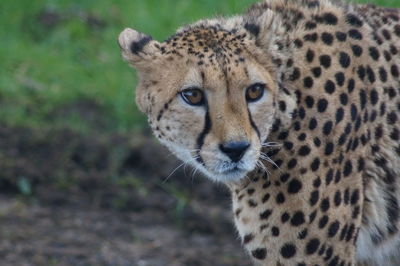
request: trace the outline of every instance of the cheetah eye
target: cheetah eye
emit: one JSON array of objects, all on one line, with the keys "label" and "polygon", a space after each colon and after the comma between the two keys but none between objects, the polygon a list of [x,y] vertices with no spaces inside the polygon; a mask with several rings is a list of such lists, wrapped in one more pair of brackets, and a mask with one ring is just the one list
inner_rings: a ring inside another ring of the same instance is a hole
[{"label": "cheetah eye", "polygon": [[259,83],[255,83],[247,88],[246,91],[246,98],[247,102],[255,102],[261,99],[264,94],[265,88],[266,88],[265,84]]},{"label": "cheetah eye", "polygon": [[190,89],[186,89],[180,92],[180,94],[184,101],[190,105],[196,106],[200,106],[204,104],[205,100],[204,94],[200,89],[196,88],[188,88]]}]

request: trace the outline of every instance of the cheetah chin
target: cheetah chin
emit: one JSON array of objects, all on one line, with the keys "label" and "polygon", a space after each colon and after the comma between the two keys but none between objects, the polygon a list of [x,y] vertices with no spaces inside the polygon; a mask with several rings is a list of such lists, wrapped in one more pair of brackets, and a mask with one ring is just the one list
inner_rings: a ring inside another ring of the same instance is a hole
[{"label": "cheetah chin", "polygon": [[141,111],[145,113],[155,136],[186,164],[190,164],[211,179],[225,183],[231,191],[235,224],[243,244],[255,265],[322,266],[350,266],[354,265],[383,266],[400,266],[400,14],[399,9],[345,3],[340,0],[266,0],[252,6],[245,14],[228,18],[206,19],[180,29],[166,41],[158,42],[147,35],[132,29],[126,29],[119,35],[119,43],[124,59],[137,70],[139,81],[136,91],[136,102]]}]

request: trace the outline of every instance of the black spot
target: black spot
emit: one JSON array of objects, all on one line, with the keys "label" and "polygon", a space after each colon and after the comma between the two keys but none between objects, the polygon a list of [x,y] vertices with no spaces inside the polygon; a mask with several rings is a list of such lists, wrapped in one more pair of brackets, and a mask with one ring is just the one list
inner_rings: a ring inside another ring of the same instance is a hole
[{"label": "black spot", "polygon": [[276,197],[276,202],[279,204],[281,204],[285,202],[285,197],[283,193],[281,191]]},{"label": "black spot", "polygon": [[327,215],[325,215],[321,217],[318,224],[319,228],[321,229],[325,227],[329,221],[329,219]]},{"label": "black spot", "polygon": [[306,54],[306,60],[311,63],[313,61],[315,54],[315,52],[314,51],[309,49]]},{"label": "black spot", "polygon": [[379,50],[375,47],[369,47],[369,53],[372,59],[375,59],[373,60],[378,61],[380,56]]},{"label": "black spot", "polygon": [[320,187],[322,183],[320,177],[317,177],[313,182],[313,186],[316,188]]},{"label": "black spot", "polygon": [[281,218],[281,222],[283,223],[287,222],[290,218],[290,215],[286,212],[282,214]]},{"label": "black spot", "polygon": [[323,244],[318,252],[318,255],[322,256],[325,252],[326,248],[325,244]]},{"label": "black spot", "polygon": [[255,36],[258,36],[260,32],[260,26],[253,23],[246,23],[244,27],[245,27],[245,29]]},{"label": "black spot", "polygon": [[383,37],[384,36],[386,40],[391,40],[391,34],[390,33],[387,29],[383,29],[382,32]]},{"label": "black spot", "polygon": [[311,30],[316,28],[317,26],[317,24],[316,23],[312,21],[308,21],[307,23],[306,21],[305,27],[307,30]]},{"label": "black spot", "polygon": [[353,235],[355,228],[354,224],[351,224],[347,232],[346,240],[348,243],[351,239]]},{"label": "black spot", "polygon": [[388,124],[392,125],[396,124],[396,123],[398,119],[397,115],[395,111],[392,112],[387,115],[387,120]]},{"label": "black spot", "polygon": [[307,156],[311,151],[311,149],[306,145],[303,146],[299,149],[298,154],[301,156]]},{"label": "black spot", "polygon": [[286,103],[283,101],[279,101],[279,108],[281,112],[285,112],[286,110]]},{"label": "black spot", "polygon": [[309,123],[309,128],[310,130],[314,130],[318,125],[317,120],[314,118],[312,118]]},{"label": "black spot", "polygon": [[314,141],[315,146],[320,147],[321,143],[321,141],[317,136],[316,138],[315,136]]},{"label": "black spot", "polygon": [[339,32],[335,32],[337,33],[335,34],[338,41],[342,42],[346,41],[347,37],[347,34],[343,32],[337,31]]},{"label": "black spot", "polygon": [[306,88],[312,88],[312,87],[314,83],[313,79],[312,78],[308,76],[309,77],[304,78],[303,83]]},{"label": "black spot", "polygon": [[340,123],[343,120],[344,116],[344,109],[341,107],[337,109],[336,114],[336,124]]},{"label": "black spot", "polygon": [[399,75],[399,70],[397,65],[392,65],[391,68],[391,73],[393,77],[398,78],[400,74]]},{"label": "black spot", "polygon": [[314,238],[312,239],[308,242],[306,246],[306,250],[305,250],[307,255],[309,255],[313,254],[317,251],[320,244],[320,241],[316,238]]},{"label": "black spot", "polygon": [[334,93],[336,89],[336,87],[335,83],[330,80],[328,80],[325,84],[325,91],[330,94]]},{"label": "black spot", "polygon": [[358,110],[355,104],[351,104],[351,117],[352,121],[355,121],[357,117],[358,113]]},{"label": "black spot", "polygon": [[308,233],[308,231],[306,227],[305,229],[304,229],[299,233],[298,238],[301,239],[305,239],[307,237]]},{"label": "black spot", "polygon": [[299,142],[300,141],[304,141],[306,139],[307,135],[305,133],[301,133],[298,137]]},{"label": "black spot", "polygon": [[332,121],[328,121],[324,124],[323,128],[323,132],[325,135],[329,135],[331,133],[333,126],[333,125]]},{"label": "black spot", "polygon": [[354,79],[350,79],[348,82],[348,88],[347,88],[349,93],[353,93],[351,92],[353,91],[355,87],[355,83]]},{"label": "black spot", "polygon": [[311,164],[311,170],[315,172],[316,171],[319,169],[320,164],[320,160],[317,158],[315,158],[313,162]]},{"label": "black spot", "polygon": [[332,34],[325,32],[324,31],[321,35],[321,39],[324,43],[328,45],[332,45],[334,39]]},{"label": "black spot", "polygon": [[379,95],[377,91],[375,90],[377,89],[372,89],[370,92],[370,101],[372,105],[376,105],[378,103],[379,99]]},{"label": "black spot", "polygon": [[326,13],[322,15],[322,18],[325,23],[331,25],[336,25],[338,23],[338,19],[334,14],[330,13]]},{"label": "black spot", "polygon": [[398,24],[394,27],[394,31],[397,36],[400,37],[400,24]]},{"label": "black spot", "polygon": [[303,41],[299,39],[296,39],[294,42],[294,44],[297,46],[295,47],[301,48],[303,45]]},{"label": "black spot", "polygon": [[384,56],[386,61],[389,62],[392,58],[391,54],[386,50],[384,52]]},{"label": "black spot", "polygon": [[341,93],[339,97],[340,99],[340,103],[345,106],[346,104],[347,106],[348,100],[348,95],[345,93]]},{"label": "black spot", "polygon": [[362,35],[359,31],[355,29],[350,29],[348,33],[351,38],[358,40],[362,40]]},{"label": "black spot", "polygon": [[272,235],[276,237],[279,236],[280,232],[279,228],[275,226],[274,225],[271,229]]},{"label": "black spot", "polygon": [[352,194],[351,196],[350,203],[353,205],[357,204],[360,198],[360,194],[358,189],[355,189]]},{"label": "black spot", "polygon": [[328,264],[327,266],[337,266],[339,262],[339,257],[337,256],[335,256]]},{"label": "black spot", "polygon": [[338,191],[336,191],[334,198],[334,202],[335,206],[339,206],[341,203],[341,199],[342,201],[341,197],[341,193],[338,189]]},{"label": "black spot", "polygon": [[345,81],[345,76],[343,72],[339,72],[335,74],[336,83],[340,86],[343,86]]},{"label": "black spot", "polygon": [[362,55],[363,51],[362,47],[358,45],[352,45],[351,47],[354,55],[358,57],[360,57]]},{"label": "black spot", "polygon": [[298,226],[304,223],[305,222],[304,213],[300,211],[297,212],[292,216],[291,221],[290,221],[293,226]]},{"label": "black spot", "polygon": [[364,89],[361,89],[359,93],[360,101],[360,105],[361,109],[364,109],[366,107],[367,101],[367,95]]},{"label": "black spot", "polygon": [[259,260],[264,260],[266,258],[267,254],[267,250],[264,248],[260,248],[253,250],[251,253],[253,257]]},{"label": "black spot", "polygon": [[345,237],[347,233],[348,227],[348,226],[346,223],[344,227],[342,227],[342,228],[340,236],[340,240],[344,240]]},{"label": "black spot", "polygon": [[252,234],[248,234],[244,236],[243,240],[243,244],[245,244],[245,245],[252,241],[254,239],[254,235]]},{"label": "black spot", "polygon": [[291,150],[293,148],[294,144],[293,143],[289,141],[285,141],[283,145],[284,145],[284,146],[287,150]]},{"label": "black spot", "polygon": [[351,61],[350,56],[346,53],[345,52],[341,52],[339,55],[339,61],[340,65],[344,68],[348,68],[350,65]]},{"label": "black spot", "polygon": [[290,243],[286,243],[286,244],[282,246],[280,252],[283,258],[289,259],[290,258],[294,257],[296,253],[296,248],[294,244]]},{"label": "black spot", "polygon": [[326,256],[324,258],[325,261],[329,260],[332,256],[333,254],[333,249],[334,248],[330,247],[326,250]]},{"label": "black spot", "polygon": [[326,111],[328,105],[328,101],[325,99],[320,99],[318,102],[317,107],[318,105],[318,111],[322,113]]},{"label": "black spot", "polygon": [[330,207],[329,199],[328,198],[324,198],[321,202],[320,206],[321,210],[322,211],[324,212],[328,210]]},{"label": "black spot", "polygon": [[318,34],[316,33],[309,33],[311,34],[307,34],[304,36],[304,40],[307,41],[312,42],[316,42],[318,39]]},{"label": "black spot", "polygon": [[355,14],[351,14],[351,13],[347,15],[346,19],[347,23],[348,23],[353,26],[357,27],[361,27],[363,24],[362,20],[357,16]]},{"label": "black spot", "polygon": [[338,169],[335,175],[335,183],[338,183],[341,179],[341,173]]},{"label": "black spot", "polygon": [[272,214],[272,210],[268,209],[264,211],[265,212],[260,213],[260,219],[265,220],[263,219],[268,219],[271,214]]},{"label": "black spot", "polygon": [[314,100],[313,97],[309,96],[308,96],[305,98],[305,102],[308,108],[312,108],[314,104]]},{"label": "black spot", "polygon": [[320,63],[323,67],[328,68],[331,66],[331,57],[328,55],[321,55],[319,59],[320,61]]},{"label": "black spot", "polygon": [[344,167],[343,172],[344,177],[348,177],[352,172],[352,164],[350,160],[347,160]]},{"label": "black spot", "polygon": [[133,54],[136,54],[142,51],[145,45],[147,45],[152,39],[152,37],[150,36],[146,36],[136,42],[132,42],[130,46],[130,49]]},{"label": "black spot", "polygon": [[290,169],[294,169],[292,168],[296,167],[297,163],[297,160],[293,158],[294,159],[291,159],[288,163],[288,168]]},{"label": "black spot", "polygon": [[330,226],[328,228],[328,237],[332,237],[331,238],[335,236],[339,229],[340,225],[339,220],[338,222],[337,220],[330,224]]},{"label": "black spot", "polygon": [[364,169],[365,165],[365,161],[364,159],[360,157],[358,161],[358,168],[357,166],[358,171],[362,171]]},{"label": "black spot", "polygon": [[368,81],[369,79],[370,83],[374,83],[376,80],[375,74],[374,72],[370,66],[367,66],[367,71]]},{"label": "black spot", "polygon": [[299,68],[294,68],[293,72],[290,77],[291,81],[294,81],[298,79],[299,77],[300,79],[301,73]]},{"label": "black spot", "polygon": [[328,142],[325,147],[325,155],[327,155],[327,156],[332,154],[334,149],[334,144],[332,142]]},{"label": "black spot", "polygon": [[302,183],[297,179],[293,179],[289,182],[288,187],[288,193],[294,194],[299,192],[302,188]]},{"label": "black spot", "polygon": [[268,193],[264,195],[262,199],[262,203],[264,203],[268,201],[270,197],[270,194]]},{"label": "black spot", "polygon": [[366,73],[365,67],[363,66],[359,66],[357,70],[357,73],[360,79],[363,80],[364,80]]},{"label": "black spot", "polygon": [[320,191],[317,190],[313,191],[310,195],[310,197],[309,202],[312,207],[313,206],[318,202],[319,198],[319,192]]},{"label": "black spot", "polygon": [[322,71],[321,67],[314,67],[316,68],[312,68],[312,72],[314,76],[315,77],[317,78],[321,76]]}]

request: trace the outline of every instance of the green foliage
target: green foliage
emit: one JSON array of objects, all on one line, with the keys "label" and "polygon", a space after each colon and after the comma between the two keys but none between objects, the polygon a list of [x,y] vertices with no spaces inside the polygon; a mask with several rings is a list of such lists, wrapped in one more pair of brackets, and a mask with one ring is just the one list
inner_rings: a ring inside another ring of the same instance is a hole
[{"label": "green foliage", "polygon": [[179,1],[169,0],[121,0],[112,2],[104,0],[93,1],[45,0],[30,1],[26,0],[2,0],[0,4],[0,34],[2,42],[0,49],[0,121],[12,125],[25,125],[37,127],[53,127],[66,126],[83,131],[91,130],[91,124],[85,120],[85,113],[93,110],[82,110],[81,105],[75,102],[89,102],[97,109],[102,110],[103,129],[125,131],[140,129],[144,124],[144,118],[135,107],[133,90],[136,81],[134,73],[121,59],[116,39],[122,29],[129,26],[148,33],[161,40],[173,33],[177,27],[204,17],[208,17],[218,14],[230,14],[240,12],[254,0],[213,1],[209,0],[183,0]]},{"label": "green foliage", "polygon": [[[83,113],[88,111],[77,108],[73,103],[84,100],[92,102],[97,108],[102,110],[103,129],[126,131],[140,129],[144,124],[144,118],[135,107],[133,89],[136,82],[134,73],[121,59],[116,41],[118,33],[125,27],[132,27],[152,35],[159,40],[165,39],[181,25],[193,22],[201,18],[222,14],[227,15],[240,12],[257,0],[233,0],[225,1],[203,0],[124,0],[112,1],[100,0],[96,1],[44,0],[2,0],[0,4],[0,34],[1,38],[0,55],[0,121],[12,125],[25,125],[39,127],[51,127],[66,126],[84,131],[91,130],[91,124],[81,117]],[[399,6],[398,0],[381,0],[380,4],[388,6]]]}]

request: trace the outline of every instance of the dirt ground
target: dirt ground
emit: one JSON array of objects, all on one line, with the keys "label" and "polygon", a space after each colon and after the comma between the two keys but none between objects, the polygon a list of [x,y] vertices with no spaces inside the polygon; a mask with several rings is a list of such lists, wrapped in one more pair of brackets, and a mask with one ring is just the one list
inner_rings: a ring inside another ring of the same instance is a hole
[{"label": "dirt ground", "polygon": [[181,167],[170,177],[166,179],[179,163],[148,136],[148,132],[136,136],[108,135],[84,136],[66,129],[48,130],[36,130],[25,128],[12,128],[2,125],[0,131],[0,265],[123,265],[153,266],[164,265],[250,265],[248,257],[241,248],[231,217],[229,193],[222,185],[216,185],[201,177],[191,175],[191,170]]}]

